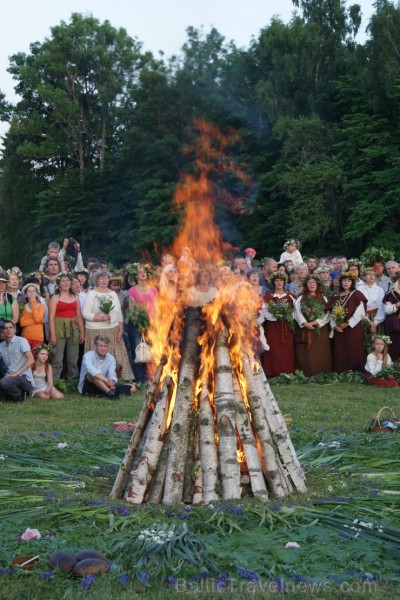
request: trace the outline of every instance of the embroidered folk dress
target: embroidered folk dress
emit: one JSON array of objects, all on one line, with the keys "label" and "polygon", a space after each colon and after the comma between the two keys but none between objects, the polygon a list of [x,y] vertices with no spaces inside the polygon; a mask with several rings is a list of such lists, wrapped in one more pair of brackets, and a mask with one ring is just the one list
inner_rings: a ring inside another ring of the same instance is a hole
[{"label": "embroidered folk dress", "polygon": [[[263,354],[262,359],[262,365],[266,376],[273,377],[280,375],[282,373],[293,373],[295,366],[294,339],[294,334],[286,322],[277,320],[267,308],[264,311],[265,320],[264,323],[264,328],[266,339],[270,349]],[[266,308],[271,300],[274,302],[281,302],[286,301],[290,306],[294,307],[294,298],[288,293],[278,294],[274,291],[265,296]]]},{"label": "embroidered folk dress", "polygon": [[[303,296],[299,296],[295,303],[295,319],[299,326],[301,331],[295,335],[296,369],[302,370],[307,377],[321,373],[328,373],[332,371],[332,359],[329,335],[330,330],[329,325],[330,314],[326,312],[323,318],[317,320],[319,328],[313,331],[307,329],[304,325],[307,321],[302,311],[302,302]],[[325,305],[327,305],[327,298],[323,297]]]},{"label": "embroidered folk dress", "polygon": [[347,312],[345,321],[348,325],[341,334],[333,330],[336,324],[332,314],[330,320],[331,327],[334,332],[333,343],[333,370],[338,373],[344,372],[350,370],[363,372],[366,359],[366,355],[364,347],[364,337],[361,322],[366,314],[366,306],[367,300],[363,294],[358,290],[354,290],[347,295],[335,294],[331,300],[329,305],[333,308],[337,301],[341,301]]}]

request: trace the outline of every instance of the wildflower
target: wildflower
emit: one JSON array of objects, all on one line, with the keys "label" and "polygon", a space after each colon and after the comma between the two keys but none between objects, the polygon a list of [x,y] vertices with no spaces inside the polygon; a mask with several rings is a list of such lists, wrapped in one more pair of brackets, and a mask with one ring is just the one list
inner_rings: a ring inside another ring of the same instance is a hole
[{"label": "wildflower", "polygon": [[65,442],[61,442],[57,444],[56,448],[59,449],[64,449],[68,447],[68,444]]},{"label": "wildflower", "polygon": [[36,529],[27,528],[23,534],[20,537],[21,540],[26,541],[33,539],[38,539],[42,538],[40,532]]},{"label": "wildflower", "polygon": [[171,585],[175,585],[177,581],[177,578],[174,576],[168,576],[165,581],[169,584]]},{"label": "wildflower", "polygon": [[287,592],[287,589],[283,581],[283,580],[278,577],[275,577],[273,581],[276,587],[276,591],[279,592],[283,592],[283,593]]},{"label": "wildflower", "polygon": [[300,548],[300,545],[296,542],[289,542],[285,545],[285,549]]},{"label": "wildflower", "polygon": [[46,580],[50,580],[54,579],[54,573],[51,571],[46,571],[41,574],[41,577]]},{"label": "wildflower", "polygon": [[127,585],[129,578],[127,573],[123,573],[119,578],[119,583],[123,586]]},{"label": "wildflower", "polygon": [[4,455],[5,454],[0,454],[0,460],[5,461],[6,459]]},{"label": "wildflower", "polygon": [[143,571],[138,574],[138,578],[142,583],[147,584],[150,580],[150,575],[146,572]]},{"label": "wildflower", "polygon": [[260,581],[260,577],[258,573],[251,569],[249,569],[239,568],[241,567],[237,568],[237,573],[242,577],[249,580],[254,582],[258,582]]},{"label": "wildflower", "polygon": [[215,590],[219,592],[223,591],[225,587],[228,578],[228,574],[226,573],[222,573],[222,574],[218,576],[215,580]]},{"label": "wildflower", "polygon": [[82,578],[80,586],[84,591],[89,591],[91,587],[95,580],[95,576],[93,575],[87,575]]}]

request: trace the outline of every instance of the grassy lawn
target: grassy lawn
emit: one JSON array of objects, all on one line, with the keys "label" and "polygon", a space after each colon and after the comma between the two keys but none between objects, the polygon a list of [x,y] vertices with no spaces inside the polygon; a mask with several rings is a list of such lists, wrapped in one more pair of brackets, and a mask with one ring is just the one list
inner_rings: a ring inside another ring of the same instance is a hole
[{"label": "grassy lawn", "polygon": [[[374,388],[358,384],[303,385],[274,385],[273,391],[282,411],[292,416],[291,436],[306,472],[308,491],[304,496],[293,496],[282,502],[272,500],[264,505],[249,498],[216,504],[211,507],[136,507],[121,501],[111,501],[109,495],[119,464],[130,440],[130,433],[117,434],[112,431],[113,421],[134,421],[139,414],[144,396],[143,389],[133,398],[124,398],[119,401],[85,398],[70,393],[63,401],[29,400],[22,404],[0,403],[0,518],[2,537],[0,548],[0,598],[17,599],[100,598],[149,598],[210,597],[242,598],[244,594],[257,598],[285,596],[291,598],[393,597],[398,595],[400,542],[399,513],[400,495],[399,434],[365,434],[365,426],[381,406],[389,406],[400,416],[400,390]],[[74,578],[59,571],[51,573],[46,566],[48,557],[56,551],[75,552],[86,548],[97,549],[113,561],[111,572],[91,579]],[[18,555],[39,555],[41,562],[34,571],[9,571],[10,560]],[[17,539],[28,527],[38,529],[43,536],[38,540],[22,541]],[[173,542],[153,543],[155,537],[169,533]],[[286,542],[297,542],[299,548],[285,549]],[[61,441],[68,445],[63,449],[56,448]]]}]

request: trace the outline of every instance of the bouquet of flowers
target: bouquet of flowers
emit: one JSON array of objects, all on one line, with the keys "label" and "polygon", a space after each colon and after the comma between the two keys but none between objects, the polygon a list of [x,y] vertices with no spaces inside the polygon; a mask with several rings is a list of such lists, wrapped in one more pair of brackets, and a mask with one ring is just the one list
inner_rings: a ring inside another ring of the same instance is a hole
[{"label": "bouquet of flowers", "polygon": [[148,328],[149,324],[149,316],[146,309],[142,305],[133,302],[129,309],[128,314],[128,321],[132,322],[135,327],[137,328],[140,333],[142,333]]},{"label": "bouquet of flowers", "polygon": [[268,304],[268,310],[278,321],[282,321],[286,322],[291,330],[294,331],[293,307],[285,300],[276,302],[274,300],[270,300]]},{"label": "bouquet of flowers", "polygon": [[112,297],[106,294],[107,295],[96,296],[96,298],[98,302],[100,310],[103,314],[109,315],[114,306]]},{"label": "bouquet of flowers", "polygon": [[323,304],[316,298],[312,296],[308,296],[302,299],[301,304],[301,311],[305,318],[308,323],[316,320],[321,319],[325,316],[325,308]]},{"label": "bouquet of flowers", "polygon": [[336,326],[340,325],[346,320],[347,310],[339,300],[338,300],[334,306],[333,307],[331,313],[333,318],[334,318]]}]

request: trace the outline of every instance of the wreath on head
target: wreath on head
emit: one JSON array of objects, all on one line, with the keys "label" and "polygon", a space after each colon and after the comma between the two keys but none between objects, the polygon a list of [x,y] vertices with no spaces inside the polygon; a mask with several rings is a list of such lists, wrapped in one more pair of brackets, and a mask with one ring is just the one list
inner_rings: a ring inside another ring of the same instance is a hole
[{"label": "wreath on head", "polygon": [[305,286],[309,280],[315,280],[320,287],[324,286],[323,285],[323,283],[321,279],[318,274],[314,273],[310,273],[306,275],[306,276],[302,281],[302,285]]},{"label": "wreath on head", "polygon": [[286,283],[288,280],[288,276],[282,271],[276,271],[270,275],[270,280],[273,284],[274,283],[276,279],[281,279],[285,281]]},{"label": "wreath on head", "polygon": [[145,270],[147,274],[148,277],[151,277],[154,273],[154,271],[152,267],[149,263],[144,263],[136,262],[131,264],[127,267],[128,279],[134,278],[136,282],[137,280],[137,274],[139,270]]}]

